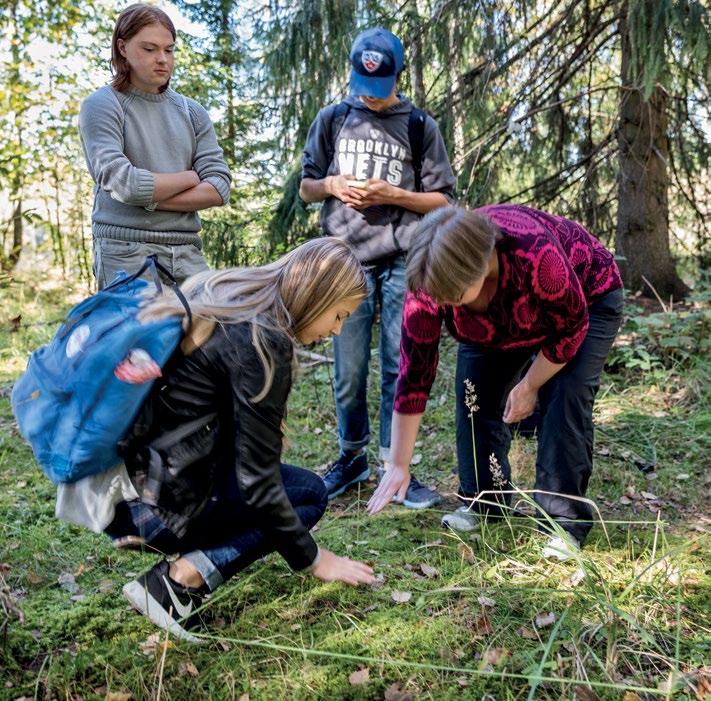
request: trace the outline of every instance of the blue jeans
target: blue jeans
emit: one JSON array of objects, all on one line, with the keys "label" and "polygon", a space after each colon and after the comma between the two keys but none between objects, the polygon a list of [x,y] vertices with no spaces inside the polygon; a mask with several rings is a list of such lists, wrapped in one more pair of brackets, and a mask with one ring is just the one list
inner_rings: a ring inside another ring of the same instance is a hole
[{"label": "blue jeans", "polygon": [[366,269],[368,287],[367,295],[350,318],[342,326],[341,334],[334,338],[335,376],[335,399],[338,424],[339,443],[342,450],[357,450],[365,447],[371,438],[366,395],[372,331],[377,306],[380,310],[381,324],[379,350],[381,374],[380,421],[380,446],[379,455],[382,460],[388,460],[390,456],[390,440],[393,404],[399,365],[402,310],[406,286],[405,277],[406,262],[404,254],[376,263]]},{"label": "blue jeans", "polygon": [[[116,516],[105,532],[112,538],[134,535],[142,537],[148,547],[166,554],[180,553],[198,570],[211,591],[238,572],[274,549],[262,531],[253,526],[253,517],[231,487],[221,488],[208,502],[204,509],[190,525],[183,538],[177,538],[148,506],[139,501],[123,502],[117,505]],[[310,529],[318,522],[326,510],[328,499],[322,479],[310,471],[289,465],[281,465],[281,477],[287,496],[304,526]]]},{"label": "blue jeans", "polygon": [[[535,489],[557,494],[534,494],[536,503],[582,543],[590,530],[593,514],[590,505],[561,495],[584,497],[592,470],[593,442],[593,406],[603,366],[621,322],[623,294],[621,289],[609,293],[589,307],[590,326],[583,343],[574,358],[538,390],[541,419],[538,441]],[[502,420],[506,399],[531,356],[532,348],[502,351],[464,343],[458,349],[456,383],[456,432],[460,495],[473,498],[478,492],[496,489],[489,461],[493,453],[501,467],[505,489],[510,489],[511,470],[508,456],[511,440],[510,429]],[[479,408],[471,418],[465,402],[465,378],[475,385]],[[510,495],[487,495],[486,500],[509,505]],[[493,505],[477,504],[479,510],[500,516],[500,509]],[[476,448],[476,471],[473,452],[472,422]]]}]

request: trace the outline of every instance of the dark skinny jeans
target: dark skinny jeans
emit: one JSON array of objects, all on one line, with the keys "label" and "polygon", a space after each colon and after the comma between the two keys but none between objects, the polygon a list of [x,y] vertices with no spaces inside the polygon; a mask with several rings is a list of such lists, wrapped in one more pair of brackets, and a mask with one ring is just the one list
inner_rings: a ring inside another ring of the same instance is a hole
[{"label": "dark skinny jeans", "polygon": [[[539,507],[583,543],[592,525],[592,507],[588,504],[565,496],[585,496],[592,469],[593,443],[593,407],[604,363],[619,328],[622,316],[623,292],[619,289],[609,293],[589,307],[590,326],[584,341],[574,358],[538,390],[541,420],[538,438],[535,488],[555,495],[537,493],[533,496]],[[460,495],[472,498],[480,491],[495,490],[494,480],[490,467],[490,456],[494,455],[501,466],[506,489],[510,489],[511,470],[508,456],[512,434],[502,418],[507,397],[531,357],[532,349],[499,350],[463,343],[458,348],[456,383],[456,432]],[[465,378],[475,385],[479,408],[473,416],[478,469],[475,474],[473,454],[472,423],[465,401]],[[484,500],[510,504],[510,495],[484,495]],[[500,509],[486,504],[476,504],[480,512],[500,515]]]}]

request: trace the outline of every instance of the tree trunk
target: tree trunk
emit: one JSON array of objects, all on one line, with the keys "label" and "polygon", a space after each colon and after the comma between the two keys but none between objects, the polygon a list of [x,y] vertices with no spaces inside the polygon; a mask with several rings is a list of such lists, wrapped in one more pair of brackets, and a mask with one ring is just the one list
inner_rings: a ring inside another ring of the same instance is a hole
[{"label": "tree trunk", "polygon": [[[24,187],[23,140],[23,122],[24,104],[20,105],[19,98],[14,105],[14,124],[16,135],[16,152],[12,162],[13,174],[11,182],[10,201],[13,205],[13,239],[12,246],[6,258],[7,269],[13,269],[19,260],[23,245],[23,191]],[[11,53],[12,59],[12,69],[10,73],[10,85],[19,86],[21,78],[20,71],[20,30],[17,17],[18,9],[16,1],[12,6],[11,15],[14,29]]]},{"label": "tree trunk", "polygon": [[422,110],[426,110],[426,96],[423,75],[422,34],[424,31],[424,23],[420,17],[416,8],[409,16],[410,23],[411,41],[409,48],[410,60],[410,74],[413,93],[413,98],[414,104]]},{"label": "tree trunk", "polygon": [[669,150],[667,131],[667,93],[661,85],[657,84],[648,100],[644,99],[639,79],[633,83],[633,75],[641,76],[641,67],[632,66],[630,41],[627,24],[623,16],[621,23],[622,60],[621,64],[622,86],[620,91],[619,122],[617,135],[619,148],[618,215],[616,239],[617,253],[623,257],[620,266],[626,287],[632,290],[641,290],[647,296],[655,296],[650,284],[662,298],[684,296],[689,290],[677,274],[669,246],[668,178],[667,169]]},{"label": "tree trunk", "polygon": [[236,128],[235,105],[234,88],[232,75],[234,70],[234,57],[232,47],[233,38],[230,30],[229,13],[231,3],[228,5],[223,5],[221,19],[221,31],[222,35],[219,40],[222,49],[221,62],[225,69],[226,81],[227,103],[227,133],[229,148],[229,156],[228,160],[231,166],[235,164],[236,158],[235,150],[236,138]]}]

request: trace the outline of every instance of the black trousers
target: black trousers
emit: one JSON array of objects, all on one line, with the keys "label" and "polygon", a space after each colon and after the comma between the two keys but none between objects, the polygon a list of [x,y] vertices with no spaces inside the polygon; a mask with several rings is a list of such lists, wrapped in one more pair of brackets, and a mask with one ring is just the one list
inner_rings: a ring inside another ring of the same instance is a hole
[{"label": "black trousers", "polygon": [[[602,369],[621,322],[624,292],[620,289],[609,293],[589,307],[590,326],[585,339],[574,358],[538,391],[541,419],[538,441],[535,489],[557,494],[534,494],[537,504],[582,543],[592,526],[592,508],[586,503],[570,499],[564,495],[580,497],[585,495],[592,471],[593,437],[592,411]],[[532,348],[504,351],[463,343],[458,348],[456,380],[456,438],[461,496],[473,497],[482,491],[501,489],[502,481],[491,468],[490,459],[493,455],[500,466],[505,489],[510,489],[511,470],[508,456],[512,434],[502,417],[508,395],[531,356]],[[465,379],[473,385],[477,395],[478,410],[470,417]],[[509,505],[511,496],[500,494],[493,496],[485,495],[483,499]],[[480,512],[500,515],[501,511],[495,506],[476,504]],[[476,444],[476,471],[473,445]]]}]

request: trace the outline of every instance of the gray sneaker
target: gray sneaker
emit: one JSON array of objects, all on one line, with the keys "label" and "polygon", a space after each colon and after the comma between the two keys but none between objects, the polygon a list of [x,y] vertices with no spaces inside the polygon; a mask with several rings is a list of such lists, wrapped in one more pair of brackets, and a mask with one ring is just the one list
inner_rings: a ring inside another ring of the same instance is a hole
[{"label": "gray sneaker", "polygon": [[469,506],[460,506],[453,512],[444,515],[441,520],[442,525],[455,531],[464,532],[473,531],[479,527],[478,515],[471,510]]},{"label": "gray sneaker", "polygon": [[554,536],[550,536],[542,551],[543,558],[550,560],[555,560],[564,562],[577,557],[581,547],[579,542],[575,537],[568,533],[564,537]]}]

